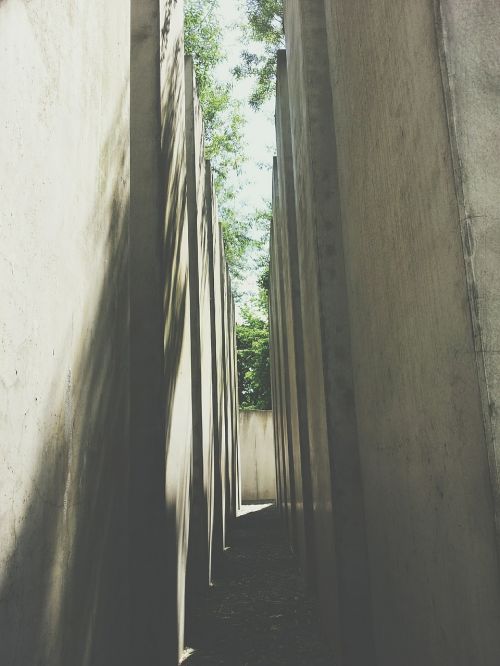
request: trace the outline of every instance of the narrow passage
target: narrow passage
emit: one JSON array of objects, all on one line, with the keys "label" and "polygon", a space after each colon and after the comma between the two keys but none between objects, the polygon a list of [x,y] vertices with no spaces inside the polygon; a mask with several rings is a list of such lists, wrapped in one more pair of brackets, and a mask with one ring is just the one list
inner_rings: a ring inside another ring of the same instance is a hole
[{"label": "narrow passage", "polygon": [[192,648],[186,653],[183,663],[192,666],[224,665],[229,666],[275,665],[292,666],[333,666],[333,658],[320,634],[313,604],[306,594],[295,558],[290,552],[282,523],[274,506],[264,508],[253,506],[257,510],[239,517],[231,533],[231,547],[226,551],[222,574],[196,608],[193,624],[196,633],[191,637]]}]

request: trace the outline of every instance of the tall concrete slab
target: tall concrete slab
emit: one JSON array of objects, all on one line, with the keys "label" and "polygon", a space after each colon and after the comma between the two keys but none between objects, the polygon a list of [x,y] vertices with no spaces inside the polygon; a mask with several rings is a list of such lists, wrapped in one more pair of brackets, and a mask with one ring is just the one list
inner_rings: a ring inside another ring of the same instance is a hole
[{"label": "tall concrete slab", "polygon": [[209,550],[211,539],[209,528],[213,509],[208,503],[212,502],[213,470],[212,358],[209,249],[210,221],[207,210],[203,119],[196,88],[194,65],[191,57],[185,57],[186,109],[187,198],[190,275],[192,384],[193,437],[191,529],[189,546],[190,560],[189,580],[194,590],[202,590],[209,586],[210,578],[210,561]]},{"label": "tall concrete slab", "polygon": [[234,336],[235,332],[234,305],[231,284],[231,278],[228,265],[226,263],[227,323],[227,344],[226,363],[227,405],[229,436],[227,443],[227,466],[226,470],[227,484],[227,513],[228,519],[235,519],[237,515],[237,500],[239,483],[237,475],[237,449],[238,415],[236,407],[234,386],[236,386]]},{"label": "tall concrete slab", "polygon": [[228,389],[226,368],[227,358],[227,310],[226,305],[227,301],[226,282],[226,262],[224,248],[224,244],[220,242],[219,247],[220,258],[219,262],[220,272],[220,293],[221,317],[219,325],[222,352],[220,370],[222,381],[222,387],[220,405],[221,424],[220,435],[220,456],[216,463],[217,467],[216,473],[220,479],[220,504],[214,511],[219,515],[220,529],[217,539],[218,550],[214,550],[214,557],[218,558],[217,564],[220,564],[223,551],[226,546],[227,522],[227,483],[226,472],[227,444],[229,436],[227,394]]},{"label": "tall concrete slab", "polygon": [[[425,2],[415,6],[382,2],[367,9],[364,3],[330,0],[324,3],[287,1],[285,9],[300,282],[304,343],[308,425],[314,511],[319,599],[341,663],[418,664],[495,664],[499,660],[498,474],[495,343],[499,308],[496,285],[499,201],[494,181],[497,170],[495,143],[500,131],[498,79],[500,6],[496,3]],[[274,205],[272,320],[275,367],[280,364],[280,322],[290,290],[280,251],[290,256],[290,241],[280,224],[286,202],[286,167],[278,162],[279,195]],[[281,369],[274,367],[274,398],[281,409],[286,388]],[[278,143],[283,138],[278,61]],[[284,485],[289,461],[284,460],[281,476]]]},{"label": "tall concrete slab", "polygon": [[223,442],[221,461],[221,473],[223,480],[223,505],[224,527],[224,546],[228,546],[228,519],[231,514],[231,485],[230,472],[232,456],[231,453],[232,427],[231,399],[230,394],[231,388],[229,379],[230,375],[230,352],[229,309],[228,274],[227,261],[226,263],[225,256],[221,266],[222,274],[222,294],[223,316],[222,320],[223,330],[223,345],[224,351],[222,369],[224,376],[224,404],[225,426],[225,436]]},{"label": "tall concrete slab", "polygon": [[165,560],[168,587],[164,599],[168,613],[167,622],[161,627],[167,643],[167,663],[176,664],[184,647],[186,578],[191,505],[192,426],[191,333],[189,279],[189,251],[188,247],[185,79],[183,37],[183,1],[170,0],[160,3],[160,29],[157,35],[160,50],[161,158],[159,170],[162,179],[161,206],[163,224],[161,241],[163,276],[162,327],[164,360],[163,408],[165,415],[165,442],[166,470],[165,487],[167,518],[166,530],[168,551]]},{"label": "tall concrete slab", "polygon": [[233,424],[234,423],[232,444],[233,448],[233,464],[231,472],[233,481],[234,492],[232,514],[234,519],[241,507],[241,462],[240,439],[239,416],[239,403],[237,357],[236,322],[236,307],[231,282],[231,280],[229,286],[231,301],[230,325],[231,341],[231,376],[230,378],[232,390],[231,394],[232,398]]},{"label": "tall concrete slab", "polygon": [[278,52],[277,63],[276,136],[278,172],[278,184],[280,193],[281,211],[276,211],[275,226],[279,236],[277,240],[280,250],[280,263],[284,281],[284,321],[288,343],[288,357],[285,361],[288,368],[290,422],[294,464],[295,506],[297,537],[297,548],[300,561],[311,587],[314,583],[314,543],[310,460],[308,436],[307,409],[302,321],[302,313],[297,238],[297,221],[295,211],[295,198],[292,141],[290,123],[288,80],[285,49]]},{"label": "tall concrete slab", "polygon": [[[430,1],[409,6],[382,2],[367,13],[361,3],[329,2],[327,16],[340,180],[340,194],[346,250],[355,384],[367,520],[376,643],[380,664],[497,664],[500,657],[500,590],[494,512],[496,465],[493,441],[494,408],[489,410],[488,390],[495,391],[493,355],[488,351],[496,316],[494,260],[498,225],[488,165],[495,162],[488,144],[499,131],[493,108],[499,92],[489,83],[498,46],[493,34],[500,9],[496,3],[434,3]],[[464,182],[472,196],[465,205]]]},{"label": "tall concrete slab", "polygon": [[[132,1],[130,62],[131,74],[130,108],[131,196],[129,296],[130,306],[130,432],[131,449],[130,470],[130,567],[144,573],[131,579],[131,654],[134,661],[146,660],[152,663],[160,663],[170,653],[172,662],[178,652],[178,639],[182,643],[182,618],[178,617],[176,603],[169,605],[168,598],[176,599],[177,585],[169,587],[168,568],[176,578],[178,567],[182,567],[175,547],[178,537],[173,516],[168,517],[165,493],[166,474],[164,380],[164,278],[162,193],[161,150],[160,28],[159,4],[154,0]],[[173,534],[168,534],[169,517]]]},{"label": "tall concrete slab", "polygon": [[128,302],[130,161],[129,156],[129,110],[130,7],[120,2],[52,3],[0,2],[1,89],[0,122],[0,447],[0,663],[13,666],[130,663],[127,512],[129,483],[129,306]]},{"label": "tall concrete slab", "polygon": [[354,398],[349,315],[344,260],[344,243],[338,190],[336,144],[333,121],[324,5],[316,0],[289,0],[286,4],[285,19],[290,103],[290,119],[294,165],[296,214],[298,221],[300,292],[308,295],[302,302],[305,376],[314,513],[314,526],[318,596],[327,634],[341,663],[360,664],[372,663],[373,651],[370,606],[370,591],[356,413]]},{"label": "tall concrete slab", "polygon": [[[212,322],[210,306],[210,269],[201,114],[194,96],[192,68],[188,94],[190,117],[187,128],[182,0],[116,2],[58,3],[49,9],[41,1],[25,2],[0,2],[0,38],[2,45],[0,132],[2,145],[0,193],[0,333],[0,436],[5,464],[1,469],[0,544],[0,662],[14,666],[49,665],[177,664],[184,646],[185,588],[188,574],[195,590],[209,584],[215,456],[222,478],[222,453],[216,453],[212,436],[212,353],[218,340],[219,355],[234,352],[222,340],[234,340],[233,321],[220,304]],[[227,375],[220,372],[219,397],[224,410],[235,409],[234,361],[230,358]],[[219,283],[224,270],[221,235],[213,252],[220,257]],[[220,286],[219,297],[232,307],[232,297]],[[194,220],[191,247],[196,264],[190,255],[188,221]],[[222,498],[218,512],[222,525],[225,514]],[[224,473],[223,483],[237,484]],[[189,291],[196,286],[196,301]]]},{"label": "tall concrete slab", "polygon": [[281,281],[281,264],[279,230],[279,220],[281,216],[281,204],[278,177],[278,167],[277,158],[273,159],[273,178],[272,201],[273,218],[271,226],[270,241],[270,280],[273,287],[270,294],[270,326],[271,348],[271,371],[274,382],[273,405],[273,417],[275,421],[275,438],[277,453],[278,469],[278,476],[280,487],[281,506],[291,543],[294,544],[294,526],[292,510],[294,504],[290,487],[293,476],[289,462],[289,446],[287,420],[287,408],[285,399],[283,339]]}]

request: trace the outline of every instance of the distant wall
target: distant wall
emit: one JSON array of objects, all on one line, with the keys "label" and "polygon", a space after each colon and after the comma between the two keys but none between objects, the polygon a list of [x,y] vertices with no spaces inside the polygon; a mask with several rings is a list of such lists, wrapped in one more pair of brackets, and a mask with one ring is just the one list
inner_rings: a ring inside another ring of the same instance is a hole
[{"label": "distant wall", "polygon": [[253,411],[241,410],[239,414],[239,434],[241,465],[241,487],[242,501],[271,500],[276,500],[276,483],[273,430],[273,411]]},{"label": "distant wall", "polygon": [[[162,405],[165,430],[161,451],[165,459],[166,533],[167,553],[162,566],[167,578],[162,601],[166,607],[167,619],[160,628],[160,636],[166,640],[166,658],[162,654],[154,659],[165,659],[169,663],[175,663],[184,646],[186,579],[191,517],[193,432],[191,337],[197,333],[191,328],[189,282],[190,278],[187,197],[186,99],[182,0],[169,0],[160,2],[160,16],[158,32],[154,33],[155,56],[160,67],[159,85],[161,130],[160,153],[161,203],[160,210],[161,234],[157,241],[162,271],[162,307],[160,311],[163,318],[162,339],[163,358],[160,367],[163,377]],[[158,263],[151,257],[151,264]],[[159,5],[153,1],[153,9]]]}]

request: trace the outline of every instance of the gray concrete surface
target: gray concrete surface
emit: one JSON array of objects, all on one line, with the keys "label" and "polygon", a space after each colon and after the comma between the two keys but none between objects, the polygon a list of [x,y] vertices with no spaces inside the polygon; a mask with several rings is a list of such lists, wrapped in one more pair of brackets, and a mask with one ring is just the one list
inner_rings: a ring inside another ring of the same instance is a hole
[{"label": "gray concrete surface", "polygon": [[129,307],[127,290],[130,176],[129,159],[130,108],[129,103],[130,9],[120,1],[48,4],[38,0],[31,2],[0,2],[0,146],[0,444],[0,663],[11,666],[76,663],[101,665],[127,662],[129,613],[127,508],[129,481]]},{"label": "gray concrete surface", "polygon": [[210,285],[211,333],[213,343],[212,352],[212,400],[214,451],[213,473],[214,479],[211,502],[213,507],[212,534],[210,556],[216,563],[220,561],[224,548],[222,513],[223,501],[223,482],[220,463],[224,441],[224,386],[226,379],[222,371],[223,349],[222,304],[221,268],[222,256],[222,234],[217,216],[217,203],[215,194],[211,164],[207,161],[205,167],[206,180],[205,189],[208,232],[208,246]]},{"label": "gray concrete surface", "polygon": [[[356,391],[366,503],[374,613],[379,661],[389,664],[497,664],[500,657],[500,588],[488,456],[470,313],[475,309],[468,292],[460,228],[461,224],[446,111],[433,3],[385,13],[380,34],[375,34],[365,16],[352,27],[355,6],[337,2],[334,17],[329,21],[335,112],[341,172],[341,203],[350,262],[348,272]],[[362,64],[352,45],[361,36],[373,56]],[[384,81],[384,86],[365,88],[366,78]],[[339,67],[352,82],[348,86],[338,79]],[[348,120],[347,109],[357,108],[356,121]],[[354,167],[359,178],[355,181],[345,176]],[[368,149],[375,159],[362,159]],[[475,125],[470,124],[467,133],[476,134]],[[469,9],[471,18],[479,7]]]},{"label": "gray concrete surface", "polygon": [[292,547],[296,546],[295,504],[294,473],[293,461],[290,460],[290,453],[294,451],[290,441],[290,415],[287,403],[286,363],[286,349],[284,342],[282,292],[281,254],[279,236],[279,224],[275,222],[281,218],[281,203],[278,173],[277,158],[273,159],[273,181],[272,198],[273,218],[270,234],[270,282],[277,287],[271,290],[270,297],[270,344],[271,356],[270,361],[274,384],[273,403],[273,417],[275,421],[276,447],[277,454],[280,504]]},{"label": "gray concrete surface", "polygon": [[212,357],[209,258],[209,221],[207,217],[206,195],[205,188],[206,184],[203,123],[201,109],[197,93],[193,61],[191,57],[186,57],[185,64],[186,110],[187,194],[189,241],[191,338],[193,434],[193,455],[192,466],[193,484],[190,538],[190,584],[199,589],[206,587],[210,581],[210,566],[209,549],[211,541],[212,517],[212,503],[213,469],[212,447],[213,435],[212,373]]},{"label": "gray concrete surface", "polygon": [[276,501],[276,494],[275,454],[274,447],[273,416],[272,411],[260,410],[240,410],[239,415],[240,449],[241,455],[241,490],[242,502],[259,501]]},{"label": "gray concrete surface", "polygon": [[318,597],[326,621],[325,629],[339,659],[354,664],[369,664],[373,654],[371,634],[370,599],[356,412],[354,401],[350,327],[338,181],[335,132],[333,122],[324,8],[321,2],[301,2],[290,0],[286,5],[286,23],[290,119],[294,165],[296,215],[297,219],[300,289],[307,297],[302,300],[302,309],[305,380],[310,452]]},{"label": "gray concrete surface", "polygon": [[[204,165],[199,109],[190,141],[186,141],[185,77],[183,43],[183,4],[180,0],[116,2],[47,7],[41,1],[25,2],[0,2],[1,69],[0,246],[0,434],[3,462],[0,471],[0,663],[12,666],[106,666],[134,664],[177,664],[184,645],[187,575],[195,582],[189,553],[196,553],[206,586],[209,581],[212,523],[225,524],[224,501],[213,509],[213,468],[224,469],[224,483],[238,484],[226,476],[224,455],[215,447],[211,427],[213,326],[222,356],[235,351],[222,346],[223,336],[234,339],[233,322],[220,307],[211,320]],[[198,259],[198,301],[191,300],[188,225],[188,169],[195,162],[197,214],[193,248]],[[219,378],[220,401],[234,406],[236,386],[233,360],[230,372]],[[199,389],[201,416],[193,413],[192,387]],[[234,302],[219,280],[221,298],[234,313]],[[192,368],[192,337],[199,342],[198,366]],[[222,237],[219,233],[213,249],[223,259]],[[198,310],[198,325],[192,326],[193,302]]]},{"label": "gray concrete surface", "polygon": [[[382,1],[367,8],[360,0],[286,1],[285,14],[300,281],[306,374],[305,383],[312,479],[318,591],[326,628],[341,664],[492,666],[500,661],[500,601],[498,535],[497,357],[498,305],[498,142],[500,128],[498,75],[500,6],[493,1],[400,3]],[[273,357],[281,355],[277,317],[286,305],[276,276],[281,266],[273,271]],[[283,385],[275,359],[273,371],[273,401],[282,402]],[[287,464],[278,441],[279,487],[286,487]],[[285,204],[276,199],[272,243],[281,242],[275,226]],[[286,172],[278,161],[278,184]],[[276,437],[285,437],[276,418]]]},{"label": "gray concrete surface", "polygon": [[192,494],[193,418],[192,409],[191,322],[190,318],[188,222],[187,215],[187,162],[184,53],[183,44],[183,3],[179,0],[160,3],[159,78],[161,113],[161,156],[163,236],[158,247],[162,250],[163,288],[163,357],[162,366],[164,375],[163,394],[165,417],[164,452],[166,459],[166,478],[164,483],[167,513],[166,530],[168,552],[163,564],[168,577],[163,602],[167,606],[168,618],[162,629],[166,644],[166,652],[157,658],[175,664],[184,648],[186,604],[186,582]]},{"label": "gray concrete surface", "polygon": [[289,378],[290,416],[291,434],[294,462],[295,504],[297,544],[297,550],[302,568],[306,574],[309,584],[313,587],[315,573],[311,478],[308,432],[302,316],[297,238],[297,221],[295,211],[295,196],[291,131],[290,126],[290,107],[286,58],[286,51],[282,50],[278,52],[277,70],[276,133],[278,178],[281,206],[279,213],[274,215],[274,226],[277,237],[275,245],[280,249],[279,255],[273,258],[281,268],[285,283],[284,288],[284,300],[281,304],[288,343],[288,355],[287,362]]}]

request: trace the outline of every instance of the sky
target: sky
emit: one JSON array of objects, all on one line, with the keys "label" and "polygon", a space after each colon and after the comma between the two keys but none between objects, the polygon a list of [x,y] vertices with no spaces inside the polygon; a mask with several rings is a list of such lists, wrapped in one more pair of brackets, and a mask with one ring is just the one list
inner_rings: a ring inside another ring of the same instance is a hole
[{"label": "sky", "polygon": [[[245,138],[249,160],[244,169],[244,186],[238,198],[237,205],[242,214],[262,208],[271,200],[272,190],[272,159],[275,152],[274,100],[270,100],[258,111],[254,111],[248,103],[254,82],[248,79],[235,82],[231,74],[232,68],[239,63],[242,46],[242,33],[238,25],[244,23],[246,18],[242,0],[219,0],[219,11],[225,37],[224,47],[227,52],[227,60],[219,65],[216,75],[223,81],[233,82],[235,97],[243,102],[243,107],[246,119]],[[255,294],[257,290],[255,270],[250,261],[248,274],[242,286],[249,295]],[[260,47],[257,43],[251,46],[258,52]]]}]

